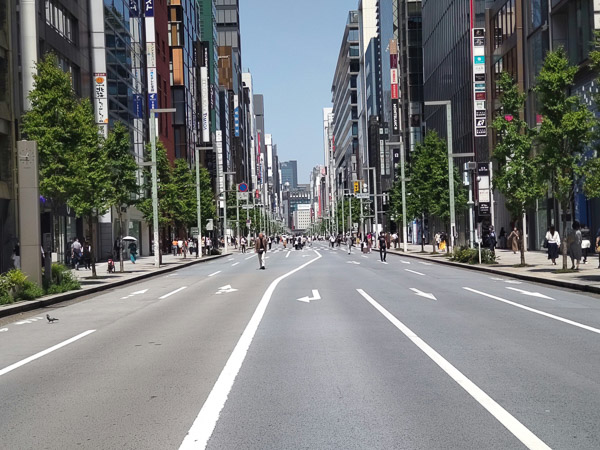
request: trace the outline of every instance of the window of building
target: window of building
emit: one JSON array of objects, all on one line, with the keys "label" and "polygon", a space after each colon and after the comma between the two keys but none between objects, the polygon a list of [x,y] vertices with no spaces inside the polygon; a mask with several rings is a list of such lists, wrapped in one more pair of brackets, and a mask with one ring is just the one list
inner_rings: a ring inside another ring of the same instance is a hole
[{"label": "window of building", "polygon": [[46,0],[45,5],[45,15],[46,23],[52,27],[60,35],[72,43],[74,36],[74,19],[64,7],[55,3],[55,0]]}]

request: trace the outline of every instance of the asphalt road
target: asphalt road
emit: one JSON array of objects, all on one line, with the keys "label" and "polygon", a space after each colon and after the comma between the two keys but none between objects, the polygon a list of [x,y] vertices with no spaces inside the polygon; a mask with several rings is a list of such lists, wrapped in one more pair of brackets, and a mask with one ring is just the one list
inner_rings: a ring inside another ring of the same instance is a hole
[{"label": "asphalt road", "polygon": [[[261,271],[255,254],[238,254],[102,293],[86,301],[54,308],[0,328],[0,448],[13,449],[508,449],[517,448],[600,449],[600,378],[599,374],[600,305],[598,297],[390,255],[384,265],[377,254],[363,255],[318,244],[300,251],[277,249],[268,253],[267,270]],[[44,317],[46,312],[60,320],[50,325]]]}]

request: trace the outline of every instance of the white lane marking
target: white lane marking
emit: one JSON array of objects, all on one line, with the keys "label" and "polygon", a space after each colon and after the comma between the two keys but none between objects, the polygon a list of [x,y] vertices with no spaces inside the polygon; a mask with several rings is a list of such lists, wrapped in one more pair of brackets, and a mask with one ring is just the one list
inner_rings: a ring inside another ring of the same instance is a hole
[{"label": "white lane marking", "polygon": [[177,289],[167,294],[160,297],[159,298],[159,299],[163,299],[175,294],[187,288],[187,286],[183,286],[183,287]]},{"label": "white lane marking", "polygon": [[211,277],[214,276],[222,272],[223,271],[218,271],[213,273],[207,276]]},{"label": "white lane marking", "polygon": [[365,258],[369,258],[365,255],[361,255],[361,257]]},{"label": "white lane marking", "polygon": [[600,329],[589,326],[567,319],[548,313],[525,306],[518,303],[514,302],[489,294],[466,287],[463,287],[465,290],[497,300],[510,305],[532,312],[549,318],[569,324],[595,333],[600,334]]},{"label": "white lane marking", "polygon": [[238,289],[234,289],[231,285],[227,285],[219,288],[219,289],[216,293],[217,295],[225,293],[229,293],[233,292],[238,291]]},{"label": "white lane marking", "polygon": [[310,303],[310,301],[315,300],[320,300],[321,298],[320,294],[319,294],[318,290],[313,289],[312,292],[313,297],[309,297],[307,296],[297,299],[299,301],[307,303]]},{"label": "white lane marking", "polygon": [[248,256],[250,257],[245,258],[245,260],[248,260],[254,257],[252,256]]},{"label": "white lane marking", "polygon": [[361,289],[357,289],[360,295],[364,298],[433,361],[470,395],[527,447],[531,449],[551,449],[547,445],[481,389],[419,337],[410,329],[383,307]]},{"label": "white lane marking", "polygon": [[143,290],[134,292],[127,296],[120,298],[122,299],[126,299],[134,296],[137,295],[143,294],[147,292],[149,290],[147,289]]},{"label": "white lane marking", "polygon": [[536,297],[545,299],[556,300],[553,298],[545,295],[538,292],[532,292],[516,288],[510,287],[506,287],[506,289],[512,290],[520,293],[524,295]]},{"label": "white lane marking", "polygon": [[285,257],[286,258],[288,258],[291,252],[289,251],[287,251],[287,253]]},{"label": "white lane marking", "polygon": [[419,262],[419,264],[430,266],[432,265],[432,263],[424,262]]},{"label": "white lane marking", "polygon": [[354,261],[349,261],[346,263],[351,264],[360,265],[360,262]]},{"label": "white lane marking", "polygon": [[175,273],[172,273],[166,276],[167,277],[177,276],[178,274],[178,272],[173,272]]},{"label": "white lane marking", "polygon": [[402,260],[400,260],[401,263],[409,265],[411,264],[410,262]]},{"label": "white lane marking", "polygon": [[425,274],[415,271],[409,269],[405,269],[405,271],[409,272],[422,276],[426,275]]},{"label": "white lane marking", "polygon": [[239,264],[239,262],[235,262],[237,263],[232,264],[232,268],[233,267]]},{"label": "white lane marking", "polygon": [[52,352],[61,348],[78,340],[96,331],[97,330],[89,330],[69,339],[31,356],[0,370],[0,376],[1,376],[26,364],[44,356]]},{"label": "white lane marking", "polygon": [[511,280],[504,280],[505,283],[514,284],[522,284],[522,282],[521,281]]},{"label": "white lane marking", "polygon": [[232,261],[236,258],[230,258],[226,261]]},{"label": "white lane marking", "polygon": [[381,263],[387,265],[388,263],[384,261],[382,261],[380,260]]},{"label": "white lane marking", "polygon": [[8,328],[2,328],[1,330],[0,328],[0,332],[4,332],[8,331]]},{"label": "white lane marking", "polygon": [[318,257],[277,278],[269,285],[228,360],[195,420],[180,446],[180,450],[196,450],[205,448],[213,432],[222,411],[254,337],[277,285],[284,279],[306,267],[321,258],[321,254],[315,250]]},{"label": "white lane marking", "polygon": [[415,288],[410,288],[411,291],[415,292],[416,295],[427,298],[433,300],[437,301],[436,297],[431,293],[426,293],[419,290]]}]

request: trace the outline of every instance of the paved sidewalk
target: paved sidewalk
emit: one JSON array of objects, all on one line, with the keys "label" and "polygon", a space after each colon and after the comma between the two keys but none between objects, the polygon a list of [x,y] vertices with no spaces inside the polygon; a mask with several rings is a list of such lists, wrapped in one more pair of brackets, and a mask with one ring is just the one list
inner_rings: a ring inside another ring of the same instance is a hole
[{"label": "paved sidewalk", "polygon": [[[562,255],[556,261],[556,266],[553,266],[551,261],[547,259],[547,253],[539,251],[529,251],[525,253],[525,261],[529,267],[514,267],[520,263],[520,253],[515,254],[510,250],[497,249],[496,252],[498,264],[488,265],[471,265],[462,263],[452,262],[446,257],[444,253],[430,254],[433,250],[431,245],[425,245],[425,254],[421,254],[421,246],[409,244],[407,256],[420,258],[445,264],[453,265],[521,279],[529,281],[542,283],[600,294],[600,279],[599,258],[597,254],[592,253],[588,255],[587,264],[580,264],[579,271],[567,273],[556,273],[562,266]],[[390,254],[404,254],[400,245],[398,249],[389,249]],[[570,258],[568,258],[568,270],[571,266]]]},{"label": "paved sidewalk", "polygon": [[97,278],[92,278],[92,271],[84,269],[72,270],[73,274],[80,281],[81,289],[60,294],[50,295],[31,301],[22,301],[7,305],[0,305],[0,318],[50,305],[130,283],[164,273],[170,272],[191,265],[224,257],[228,255],[206,256],[196,259],[195,256],[185,258],[168,254],[162,256],[162,263],[159,269],[154,268],[154,256],[139,257],[135,264],[128,260],[124,260],[124,272],[120,273],[119,261],[115,262],[116,273],[110,275],[107,271],[107,262],[96,263]]}]

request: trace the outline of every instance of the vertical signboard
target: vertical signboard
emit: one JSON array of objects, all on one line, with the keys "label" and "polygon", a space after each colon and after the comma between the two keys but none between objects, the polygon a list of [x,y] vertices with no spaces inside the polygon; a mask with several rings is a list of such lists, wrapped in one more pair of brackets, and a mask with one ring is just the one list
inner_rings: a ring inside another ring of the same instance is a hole
[{"label": "vertical signboard", "polygon": [[234,133],[235,137],[240,137],[240,120],[239,122],[240,112],[238,95],[234,95],[233,101],[234,105]]},{"label": "vertical signboard", "polygon": [[201,94],[201,117],[202,137],[202,141],[206,143],[210,142],[210,134],[209,111],[209,88],[208,71],[207,67],[201,67],[200,70]]},{"label": "vertical signboard", "polygon": [[486,99],[487,92],[486,88],[487,78],[485,60],[485,28],[472,28],[473,75],[474,109],[474,133],[475,137],[487,137],[487,111],[486,107],[487,97]]},{"label": "vertical signboard", "polygon": [[[218,184],[219,188],[218,192],[221,193],[225,191],[225,182],[224,178],[221,174],[223,170],[223,149],[222,130],[216,130],[215,135],[216,142],[217,162],[217,168]],[[220,198],[221,194],[218,195]]]},{"label": "vertical signboard", "polygon": [[390,56],[391,93],[392,119],[392,131],[393,135],[399,135],[400,131],[400,124],[399,101],[400,97],[398,79],[398,48],[396,40],[392,39],[389,46]]},{"label": "vertical signboard", "polygon": [[108,105],[107,88],[106,73],[94,73],[94,98],[96,122],[102,136],[107,137],[108,131]]},{"label": "vertical signboard", "polygon": [[146,28],[146,49],[147,67],[148,105],[149,110],[156,109],[159,107],[157,93],[157,79],[156,56],[155,31],[154,16],[154,0],[144,0],[145,30]]},{"label": "vertical signboard", "polygon": [[491,217],[491,203],[490,178],[489,163],[478,163],[477,169],[478,191],[478,213],[479,217]]}]

